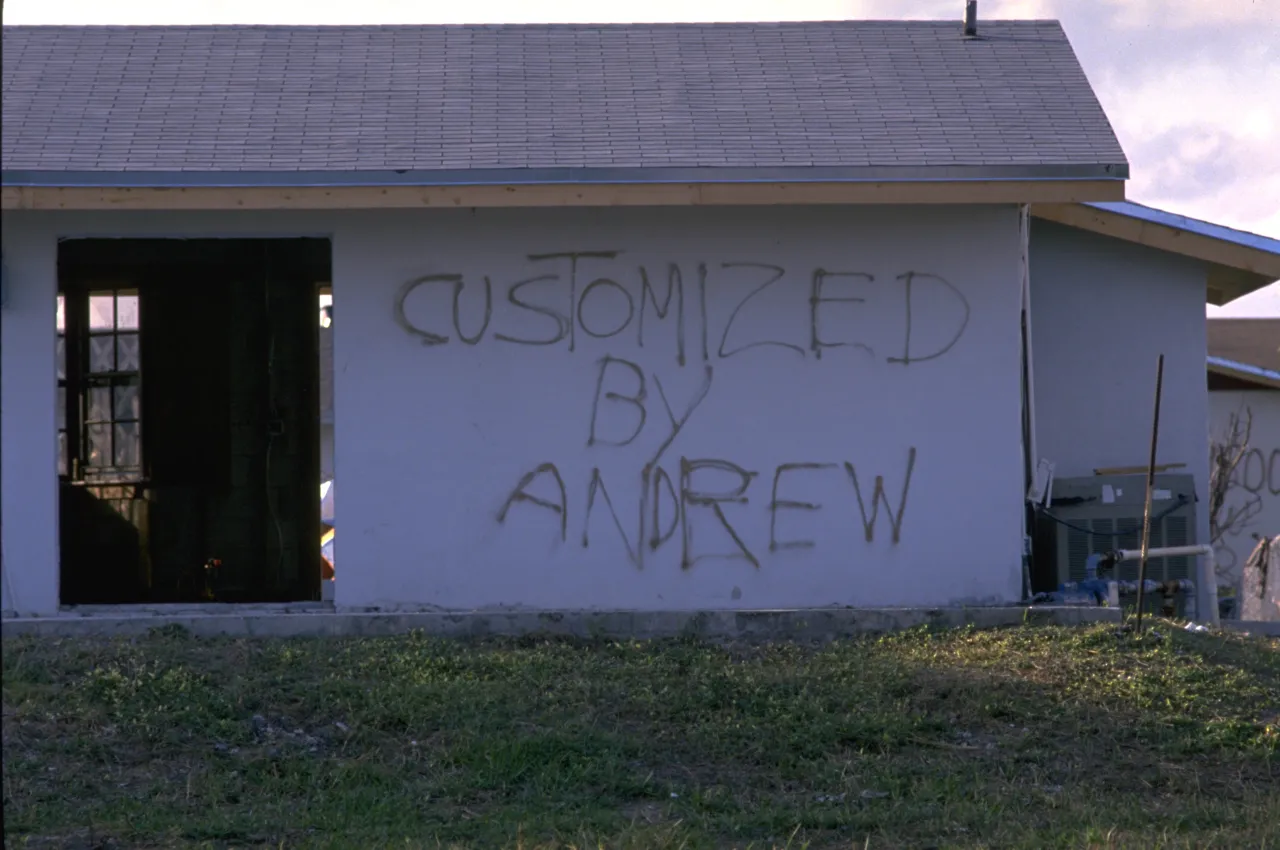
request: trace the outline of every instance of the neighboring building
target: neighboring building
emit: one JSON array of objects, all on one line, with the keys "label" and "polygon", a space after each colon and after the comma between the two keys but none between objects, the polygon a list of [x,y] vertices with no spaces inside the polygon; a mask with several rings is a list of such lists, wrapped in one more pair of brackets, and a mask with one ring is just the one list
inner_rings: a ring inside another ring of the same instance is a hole
[{"label": "neighboring building", "polygon": [[1160,461],[1185,461],[1201,492],[1207,478],[1204,301],[1219,303],[1280,278],[1280,252],[1122,201],[1128,165],[1105,115],[1057,22],[983,22],[972,39],[954,21],[604,26],[4,28],[3,201],[8,300],[1,311],[0,498],[6,612],[51,613],[71,602],[191,601],[319,599],[321,408],[316,294],[330,285],[340,318],[332,324],[333,476],[341,479],[334,603],[342,607],[670,609],[1014,603],[1024,597],[1024,498],[1038,457],[1055,460],[1060,477],[1146,461],[1156,355],[1166,354]]},{"label": "neighboring building", "polygon": [[1219,445],[1238,444],[1245,452],[1232,477],[1220,515],[1227,528],[1217,544],[1217,560],[1227,582],[1237,582],[1241,568],[1260,537],[1280,536],[1280,318],[1232,319],[1209,319],[1208,324],[1208,382],[1210,402],[1210,440]]}]

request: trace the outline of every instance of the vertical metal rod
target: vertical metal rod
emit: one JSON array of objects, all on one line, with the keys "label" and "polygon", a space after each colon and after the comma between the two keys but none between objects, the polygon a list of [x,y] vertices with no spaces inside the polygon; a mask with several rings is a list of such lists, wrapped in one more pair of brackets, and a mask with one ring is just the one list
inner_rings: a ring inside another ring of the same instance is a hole
[{"label": "vertical metal rod", "polygon": [[1151,517],[1158,437],[1162,387],[1164,356],[1162,352],[1158,359],[1154,411],[1151,438],[1151,444],[1146,487],[1139,567],[1138,602],[1136,629],[1137,633],[1141,634],[1145,585],[1149,549]]}]

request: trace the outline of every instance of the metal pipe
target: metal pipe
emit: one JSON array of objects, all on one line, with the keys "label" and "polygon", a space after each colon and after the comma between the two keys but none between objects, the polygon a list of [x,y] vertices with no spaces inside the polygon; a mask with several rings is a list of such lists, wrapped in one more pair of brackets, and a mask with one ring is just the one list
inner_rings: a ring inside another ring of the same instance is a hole
[{"label": "metal pipe", "polygon": [[[1148,549],[1148,557],[1165,557],[1200,556],[1199,566],[1195,585],[1197,589],[1196,600],[1197,614],[1207,623],[1215,626],[1220,624],[1218,608],[1216,569],[1216,560],[1213,547],[1209,545],[1190,545]],[[1142,557],[1142,550],[1117,549],[1108,554],[1118,562],[1138,560]]]},{"label": "metal pipe", "polygon": [[[1029,495],[1035,483],[1038,458],[1036,436],[1035,403],[1032,352],[1029,265],[1030,205],[1022,204],[1019,208],[1019,271],[1022,292],[1021,319],[1021,352],[1024,476],[1024,484]],[[1028,521],[1028,511],[1024,510],[1022,514],[1024,542],[1022,564],[1023,593],[1024,599],[1032,594],[1031,570],[1033,549],[1034,519]]]},{"label": "metal pipe", "polygon": [[965,10],[963,25],[963,31],[965,36],[972,37],[977,35],[977,0],[967,0]]},{"label": "metal pipe", "polygon": [[1150,456],[1147,472],[1139,565],[1139,583],[1136,630],[1139,634],[1141,630],[1144,605],[1144,590],[1149,551],[1151,512],[1157,454],[1164,360],[1164,354],[1160,353],[1158,360],[1153,421],[1151,433]]}]

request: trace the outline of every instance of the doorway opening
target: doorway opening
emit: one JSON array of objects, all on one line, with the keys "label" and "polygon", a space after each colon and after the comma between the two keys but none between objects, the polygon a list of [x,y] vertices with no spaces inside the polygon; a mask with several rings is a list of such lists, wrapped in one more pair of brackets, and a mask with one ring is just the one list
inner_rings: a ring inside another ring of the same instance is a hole
[{"label": "doorway opening", "polygon": [[335,531],[334,507],[335,457],[333,389],[334,376],[333,365],[333,299],[331,285],[325,284],[319,288],[319,305],[320,456],[320,488],[322,599],[329,601],[333,599]]},{"label": "doorway opening", "polygon": [[320,524],[319,341],[315,310],[320,285],[330,280],[330,241],[322,239],[71,239],[59,242],[57,323],[58,438],[60,493],[60,596],[63,605],[217,602],[281,602],[321,599]]}]

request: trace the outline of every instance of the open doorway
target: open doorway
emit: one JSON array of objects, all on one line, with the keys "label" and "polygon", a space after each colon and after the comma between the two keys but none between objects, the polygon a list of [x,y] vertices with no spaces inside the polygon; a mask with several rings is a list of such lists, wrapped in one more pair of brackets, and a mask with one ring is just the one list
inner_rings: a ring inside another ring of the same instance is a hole
[{"label": "open doorway", "polygon": [[333,583],[335,579],[334,552],[335,525],[334,510],[335,455],[333,389],[333,300],[331,287],[327,283],[319,288],[319,355],[320,407],[319,411],[320,431],[320,490],[322,598],[331,601],[333,597]]},{"label": "open doorway", "polygon": [[68,605],[215,601],[236,602],[316,600],[320,598],[320,468],[318,334],[315,310],[319,284],[330,280],[330,244],[323,239],[78,239],[60,241],[58,255],[58,473],[60,480],[61,602]]}]

